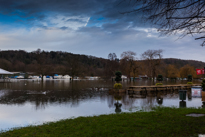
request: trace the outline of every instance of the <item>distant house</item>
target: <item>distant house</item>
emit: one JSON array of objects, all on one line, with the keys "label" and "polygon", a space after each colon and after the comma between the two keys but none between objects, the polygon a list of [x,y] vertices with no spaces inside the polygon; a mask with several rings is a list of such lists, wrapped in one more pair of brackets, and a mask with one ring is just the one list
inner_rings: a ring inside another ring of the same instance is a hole
[{"label": "distant house", "polygon": [[[5,75],[12,75],[13,73],[0,68],[0,71],[1,79],[5,78]],[[7,76],[7,78],[8,78],[8,77]]]},{"label": "distant house", "polygon": [[0,74],[3,75],[12,75],[13,73],[0,68]]},{"label": "distant house", "polygon": [[0,76],[1,74],[3,79],[3,75],[12,75],[13,73],[6,70],[0,68]]},{"label": "distant house", "polygon": [[127,79],[127,76],[123,75],[120,77],[123,79]]}]

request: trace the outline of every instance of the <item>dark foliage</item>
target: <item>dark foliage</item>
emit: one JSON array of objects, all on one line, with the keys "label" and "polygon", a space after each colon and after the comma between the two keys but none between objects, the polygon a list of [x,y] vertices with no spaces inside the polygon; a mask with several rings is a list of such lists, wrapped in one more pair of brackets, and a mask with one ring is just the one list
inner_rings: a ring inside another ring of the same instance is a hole
[{"label": "dark foliage", "polygon": [[118,82],[122,81],[122,77],[121,79],[122,73],[119,71],[118,70],[115,74],[116,76],[115,81]]},{"label": "dark foliage", "polygon": [[188,81],[192,81],[192,75],[188,75],[187,80]]},{"label": "dark foliage", "polygon": [[157,81],[163,81],[163,77],[160,73],[157,77]]},{"label": "dark foliage", "polygon": [[[99,76],[103,77],[110,78],[115,75],[116,70],[122,71],[124,76],[125,75],[129,76],[129,72],[124,71],[130,67],[130,63],[125,60],[120,60],[112,59],[114,60],[99,58],[92,56],[82,55],[59,51],[50,51],[50,52],[38,50],[32,52],[28,52],[21,50],[16,50],[0,51],[0,68],[13,72],[32,72],[38,74],[48,75],[52,75],[56,73],[63,75],[67,74],[71,76]],[[185,60],[169,58],[170,59],[161,59],[162,64],[158,69],[164,70],[163,66],[172,64],[176,66],[176,69],[179,69],[184,66],[188,64],[196,68],[204,68],[205,64],[204,62],[191,60]],[[149,74],[143,69],[137,73],[142,75]],[[146,67],[147,65],[146,60],[140,60],[139,63],[142,64],[144,63]],[[159,72],[158,74],[163,74],[165,73]]]}]

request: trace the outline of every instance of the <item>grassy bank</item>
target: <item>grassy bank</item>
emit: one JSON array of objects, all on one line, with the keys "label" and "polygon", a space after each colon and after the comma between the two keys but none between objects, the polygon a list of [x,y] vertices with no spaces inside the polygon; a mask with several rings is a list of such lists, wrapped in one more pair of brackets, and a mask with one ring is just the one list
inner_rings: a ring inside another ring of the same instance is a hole
[{"label": "grassy bank", "polygon": [[189,136],[198,136],[198,134],[205,134],[205,117],[189,117],[184,115],[194,113],[201,113],[205,114],[205,109],[185,108],[187,109],[169,108],[156,108],[155,111],[149,112],[143,112],[129,113],[117,114],[105,115],[89,117],[81,117],[74,119],[63,120],[58,122],[50,123],[45,124],[40,126],[32,126],[19,129],[15,129],[4,133],[1,133],[0,136],[44,136],[72,136],[70,137],[80,136],[78,137],[86,136],[90,137],[111,136],[115,137],[120,136],[129,136],[127,137],[136,136],[158,136],[156,137],[163,136],[184,136],[182,137]]}]

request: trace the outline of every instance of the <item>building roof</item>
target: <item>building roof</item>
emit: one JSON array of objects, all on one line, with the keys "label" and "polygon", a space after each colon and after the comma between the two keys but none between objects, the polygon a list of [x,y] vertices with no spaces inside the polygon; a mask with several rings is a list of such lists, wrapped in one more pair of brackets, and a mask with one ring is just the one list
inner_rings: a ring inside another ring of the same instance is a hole
[{"label": "building roof", "polygon": [[13,73],[0,68],[0,74],[13,74]]}]

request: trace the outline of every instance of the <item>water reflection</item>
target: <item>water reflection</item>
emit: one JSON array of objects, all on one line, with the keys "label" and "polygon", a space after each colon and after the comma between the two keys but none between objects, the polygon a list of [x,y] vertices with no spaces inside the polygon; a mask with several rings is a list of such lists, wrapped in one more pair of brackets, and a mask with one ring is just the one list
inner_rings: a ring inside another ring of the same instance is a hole
[{"label": "water reflection", "polygon": [[[183,106],[190,107],[203,107],[201,99],[197,98],[193,98],[191,101],[185,102],[185,105],[179,102],[179,98],[178,91],[155,92],[153,91],[144,94],[144,92],[137,92],[139,93],[134,95],[123,93],[117,94],[108,92],[110,88],[112,88],[115,82],[103,80],[97,81],[83,81],[85,80],[77,81],[55,80],[45,81],[46,82],[20,80],[22,81],[7,83],[0,83],[0,107],[1,111],[0,118],[0,129],[10,128],[15,126],[31,124],[38,122],[42,123],[42,122],[59,120],[60,119],[81,116],[85,116],[105,114],[125,112],[133,112],[141,110],[148,110],[152,107],[161,105],[162,106],[172,106],[179,107]],[[135,85],[150,85],[152,82],[147,80],[143,81],[142,80],[129,83],[126,81],[122,83],[124,87]],[[189,97],[189,90],[187,94]]]},{"label": "water reflection", "polygon": [[118,113],[120,113],[122,111],[121,108],[122,104],[117,101],[114,105],[115,105],[116,109],[115,107],[115,112]]},{"label": "water reflection", "polygon": [[164,104],[163,103],[163,98],[159,96],[158,98],[157,96],[157,103],[160,105]]},{"label": "water reflection", "polygon": [[186,101],[183,100],[179,102],[179,107],[182,108],[186,108]]},{"label": "water reflection", "polygon": [[202,108],[205,108],[205,96],[202,95]]},{"label": "water reflection", "polygon": [[61,104],[70,103],[71,108],[72,107],[76,107],[80,104],[79,103],[96,97],[99,96],[102,98],[106,95],[105,91],[109,90],[108,89],[103,87],[99,88],[90,88],[86,86],[84,82],[77,84],[77,82],[70,83],[70,82],[65,83],[61,81],[53,82],[55,81],[47,81],[49,82],[41,83],[35,83],[27,82],[26,86],[24,83],[25,82],[21,82],[16,85],[18,83],[11,83],[13,84],[11,89],[5,89],[0,91],[0,103],[10,105],[14,104],[23,105],[27,102],[34,103],[36,107],[36,109],[45,109],[45,107],[49,104]]},{"label": "water reflection", "polygon": [[188,92],[188,101],[191,101],[192,100],[192,96],[191,92]]}]

